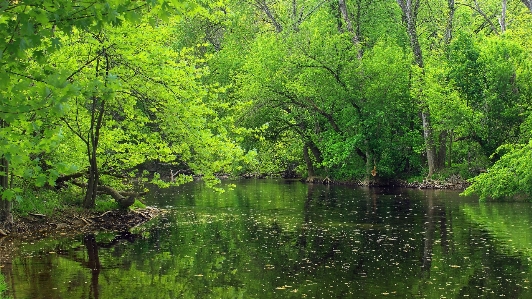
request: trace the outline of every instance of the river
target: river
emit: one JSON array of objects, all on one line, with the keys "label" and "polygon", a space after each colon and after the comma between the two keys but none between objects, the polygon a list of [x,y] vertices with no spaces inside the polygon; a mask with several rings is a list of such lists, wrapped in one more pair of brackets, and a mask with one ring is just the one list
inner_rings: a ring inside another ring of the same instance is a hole
[{"label": "river", "polygon": [[531,298],[532,211],[530,203],[479,203],[477,199],[462,197],[454,191],[368,188],[345,186],[308,185],[295,181],[272,180],[245,180],[232,182],[233,189],[219,194],[196,182],[178,187],[152,192],[146,200],[148,205],[169,209],[169,213],[128,232],[103,233],[67,238],[58,237],[25,244],[18,255],[9,263],[1,265],[12,298],[114,298],[450,298]]}]

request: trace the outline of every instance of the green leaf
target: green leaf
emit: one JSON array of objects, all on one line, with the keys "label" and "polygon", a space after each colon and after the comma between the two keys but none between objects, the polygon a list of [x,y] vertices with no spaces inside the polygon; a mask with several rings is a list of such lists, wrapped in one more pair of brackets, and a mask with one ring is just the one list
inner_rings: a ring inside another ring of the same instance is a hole
[{"label": "green leaf", "polygon": [[5,200],[11,201],[15,198],[16,194],[14,190],[12,189],[6,189],[2,191],[2,199]]},{"label": "green leaf", "polygon": [[46,183],[48,179],[46,175],[42,173],[39,173],[35,180],[35,186],[39,187],[43,187]]}]

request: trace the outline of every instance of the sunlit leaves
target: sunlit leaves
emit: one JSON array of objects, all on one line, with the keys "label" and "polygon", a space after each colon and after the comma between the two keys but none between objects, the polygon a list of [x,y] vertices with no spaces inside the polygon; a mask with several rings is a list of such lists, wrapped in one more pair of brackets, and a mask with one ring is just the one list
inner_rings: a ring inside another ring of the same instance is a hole
[{"label": "sunlit leaves", "polygon": [[506,152],[486,173],[482,173],[478,176],[472,179],[472,185],[464,191],[464,195],[473,194],[478,194],[482,200],[491,198],[498,199],[515,196],[523,196],[528,199],[532,194],[532,155],[531,157],[532,140],[528,144],[520,145],[511,145],[501,146],[497,151]]}]

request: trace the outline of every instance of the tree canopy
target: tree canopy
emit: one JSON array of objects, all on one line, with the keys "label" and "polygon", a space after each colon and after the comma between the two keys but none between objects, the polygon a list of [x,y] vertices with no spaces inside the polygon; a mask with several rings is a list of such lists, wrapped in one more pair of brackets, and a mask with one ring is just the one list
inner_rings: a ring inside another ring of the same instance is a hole
[{"label": "tree canopy", "polygon": [[84,207],[92,208],[98,195],[106,193],[126,207],[145,191],[145,183],[179,184],[201,175],[210,186],[217,184],[216,174],[302,175],[314,179],[380,183],[399,178],[431,178],[455,173],[465,179],[481,173],[467,192],[479,192],[483,198],[529,194],[524,167],[532,163],[527,154],[530,140],[530,23],[532,15],[526,2],[473,1],[455,2],[400,0],[393,2],[354,0],[271,1],[267,0],[177,1],[51,1],[0,1],[0,177],[3,211],[10,211],[13,200],[25,200],[20,196],[25,188],[59,188],[66,184],[84,191]]}]

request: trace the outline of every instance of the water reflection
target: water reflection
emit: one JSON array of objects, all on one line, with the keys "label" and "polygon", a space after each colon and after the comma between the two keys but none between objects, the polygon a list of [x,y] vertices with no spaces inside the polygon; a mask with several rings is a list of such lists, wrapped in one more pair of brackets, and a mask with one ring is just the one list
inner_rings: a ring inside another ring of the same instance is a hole
[{"label": "water reflection", "polygon": [[152,205],[171,206],[173,212],[132,232],[87,235],[72,239],[50,239],[34,244],[26,244],[21,254],[11,261],[4,261],[2,271],[6,276],[14,298],[384,298],[436,298],[491,297],[530,298],[530,260],[532,256],[532,213],[528,207],[510,204],[480,204],[474,199],[459,198],[456,192],[360,188],[337,186],[307,185],[296,182],[258,181],[241,182],[235,190],[219,194],[194,183],[178,189],[163,190],[147,200]]}]

